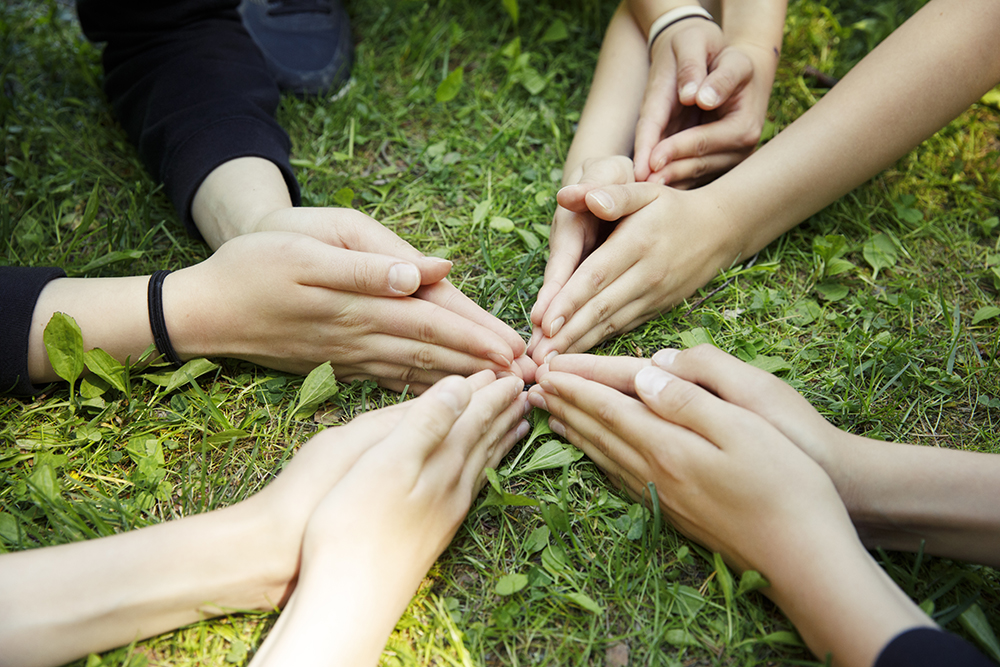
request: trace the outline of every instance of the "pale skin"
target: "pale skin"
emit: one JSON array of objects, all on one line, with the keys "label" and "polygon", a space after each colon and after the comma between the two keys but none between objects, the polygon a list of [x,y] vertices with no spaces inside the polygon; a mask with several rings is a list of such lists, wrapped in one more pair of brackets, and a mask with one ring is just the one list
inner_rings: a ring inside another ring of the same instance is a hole
[{"label": "pale skin", "polygon": [[[539,364],[557,353],[584,351],[609,336],[635,327],[683,300],[717,273],[753,255],[784,232],[881,171],[962,112],[1000,80],[1000,61],[995,50],[995,36],[1000,29],[1000,6],[988,0],[963,3],[956,0],[933,0],[879,45],[810,110],[732,171],[702,188],[684,192],[650,183],[631,183],[627,168],[605,161],[590,164],[579,185],[559,192],[559,203],[582,219],[595,218],[616,223],[607,240],[582,261],[563,284],[556,269],[546,268],[546,280],[531,316],[538,330],[528,347]],[[564,262],[574,253],[553,249],[551,262]],[[596,185],[603,178],[609,185]]]},{"label": "pale skin", "polygon": [[[760,138],[779,53],[786,2],[782,0],[710,3],[708,9],[721,19],[720,25],[697,17],[682,20],[661,33],[647,51],[648,30],[657,17],[677,7],[697,4],[681,0],[629,0],[618,7],[608,28],[590,92],[564,166],[564,186],[584,194],[595,186],[643,180],[685,188],[732,167],[751,152]],[[585,207],[567,208],[560,199],[550,232],[550,257],[545,270],[545,280],[530,314],[534,331],[527,350],[538,364],[568,336],[552,341],[573,315],[566,303],[566,293],[579,289],[581,280],[593,280],[614,252],[600,247],[611,227]],[[603,159],[634,154],[634,164],[612,173],[592,166]],[[574,340],[603,334],[599,323],[591,323],[592,332],[571,332]],[[611,333],[628,324],[615,321]],[[590,265],[583,265],[593,252]]]},{"label": "pale skin", "polygon": [[[482,468],[495,465],[528,428],[522,380],[512,377],[499,380],[486,370],[469,378],[448,377],[413,401],[377,411],[313,437],[270,485],[253,497],[231,507],[101,539],[0,555],[0,665],[21,667],[57,665],[210,617],[241,610],[287,609],[252,662],[256,664],[375,664],[388,636],[429,567],[451,540],[482,484]],[[346,630],[334,644],[324,643],[333,634],[313,631],[317,624]]]},{"label": "pale skin", "polygon": [[[236,357],[281,370],[304,374],[325,361],[331,361],[340,380],[372,378],[389,389],[420,391],[449,374],[470,374],[484,369],[532,378],[535,366],[524,354],[524,341],[508,326],[486,312],[447,281],[450,261],[425,256],[368,216],[350,209],[292,208],[280,172],[272,163],[258,158],[241,158],[222,165],[208,177],[196,196],[194,210],[200,220],[217,213],[216,233],[205,232],[218,251],[203,263],[169,274],[163,285],[164,315],[172,345],[182,360],[203,356]],[[49,363],[41,336],[53,313],[66,312],[82,327],[85,349],[99,347],[121,361],[138,359],[153,340],[147,317],[146,277],[98,279],[58,279],[45,286],[35,307],[28,345],[30,379],[37,384],[58,379]],[[244,221],[246,228],[222,225],[223,219]]]},{"label": "pale skin", "polygon": [[994,511],[1000,498],[1000,456],[876,441],[842,432],[825,421],[806,400],[781,381],[708,345],[683,351],[662,350],[650,360],[563,354],[539,369],[539,383],[529,391],[529,402],[551,413],[550,426],[588,454],[617,483],[639,498],[651,481],[655,483],[662,508],[679,530],[717,552],[738,570],[753,569],[762,573],[771,585],[762,591],[783,609],[818,658],[831,654],[835,665],[869,667],[890,639],[910,628],[935,626],[874,562],[865,547],[923,551],[995,566],[1000,562],[1000,519]]}]

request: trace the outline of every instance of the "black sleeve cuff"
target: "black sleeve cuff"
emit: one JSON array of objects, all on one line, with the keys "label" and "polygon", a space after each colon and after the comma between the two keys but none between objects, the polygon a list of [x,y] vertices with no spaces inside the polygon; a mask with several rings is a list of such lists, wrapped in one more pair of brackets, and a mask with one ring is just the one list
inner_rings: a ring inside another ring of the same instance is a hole
[{"label": "black sleeve cuff", "polygon": [[968,643],[956,636],[938,629],[923,627],[903,631],[898,635],[883,649],[876,662],[874,667],[997,667],[989,660]]},{"label": "black sleeve cuff", "polygon": [[37,388],[30,383],[28,371],[28,343],[33,314],[40,293],[49,282],[66,275],[62,269],[49,267],[30,268],[20,267],[0,267],[0,321],[0,394],[33,395],[39,393]]}]

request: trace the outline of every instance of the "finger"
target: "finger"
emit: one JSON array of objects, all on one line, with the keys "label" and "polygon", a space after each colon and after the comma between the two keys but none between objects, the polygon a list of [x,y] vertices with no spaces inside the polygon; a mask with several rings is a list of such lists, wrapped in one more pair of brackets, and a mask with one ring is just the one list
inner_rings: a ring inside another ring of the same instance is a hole
[{"label": "finger", "polygon": [[589,210],[600,219],[608,221],[614,221],[638,211],[655,201],[660,192],[660,186],[648,182],[622,185],[607,185],[589,192],[586,198]]},{"label": "finger", "polygon": [[[414,295],[418,298],[441,307],[445,312],[464,319],[476,327],[471,330],[467,324],[460,326],[467,345],[481,350],[484,356],[493,359],[496,363],[510,366],[514,359],[524,353],[526,346],[520,335],[509,326],[483,309],[445,279],[435,284],[421,287]],[[479,341],[468,340],[474,335]],[[454,322],[454,317],[448,317],[449,321]]]},{"label": "finger", "polygon": [[650,159],[651,164],[655,165],[654,172],[659,172],[671,163],[688,158],[734,153],[746,155],[757,145],[762,130],[762,126],[750,109],[737,109],[717,120],[697,125],[678,132],[664,139],[653,149]]},{"label": "finger", "polygon": [[[645,298],[629,303],[615,305],[616,311],[602,302],[612,303],[616,300],[613,296],[606,299],[609,289],[605,289],[576,313],[555,338],[542,338],[536,346],[533,358],[552,361],[565,353],[583,353],[612,336],[632,330],[649,320],[656,312],[650,311]],[[605,319],[595,320],[597,311],[610,313]],[[613,285],[609,290],[613,293],[617,289]]]},{"label": "finger", "polygon": [[698,184],[705,180],[723,173],[732,168],[748,157],[749,153],[733,152],[735,153],[722,153],[701,157],[686,158],[668,164],[665,168],[652,174],[649,179],[650,184],[667,185],[680,190],[684,184]]},{"label": "finger", "polygon": [[[559,206],[555,213],[549,239],[549,258],[545,268],[543,285],[538,294],[530,315],[531,322],[538,328],[552,299],[569,279],[582,260],[589,245],[596,241],[595,223],[589,213],[579,215]],[[535,331],[531,339],[534,341]]]},{"label": "finger", "polygon": [[694,432],[720,449],[728,449],[738,444],[739,438],[733,438],[734,433],[747,432],[755,415],[715,396],[700,386],[686,381],[654,365],[641,370],[636,375],[634,382],[638,396],[650,409],[665,420]]},{"label": "finger", "polygon": [[704,110],[712,110],[717,108],[727,101],[736,91],[748,83],[753,75],[753,63],[744,53],[736,49],[726,49],[712,63],[711,70],[696,89],[697,94],[693,97],[698,106]]},{"label": "finger", "polygon": [[[652,363],[649,359],[633,357],[613,357],[584,354],[559,354],[546,366],[546,373],[550,371],[573,374],[585,379],[600,383],[612,388],[626,395],[635,396],[633,381],[636,373]],[[544,374],[540,374],[535,376],[540,383],[544,378]]]},{"label": "finger", "polygon": [[772,374],[749,365],[713,346],[706,344],[682,351],[667,349],[654,353],[652,361],[656,366],[690,382],[700,385],[728,402],[751,411],[761,416],[794,442],[804,445],[816,439],[817,434],[835,428],[821,416],[810,403],[793,388]]},{"label": "finger", "polygon": [[624,156],[613,156],[608,158],[594,159],[589,159],[585,162],[582,175],[578,183],[563,187],[557,194],[557,202],[566,209],[579,213],[586,213],[587,209],[584,199],[587,192],[597,187],[609,184],[627,184],[635,181],[633,164],[631,159]]},{"label": "finger", "polygon": [[421,283],[421,272],[414,263],[402,261],[392,255],[353,251],[326,244],[309,236],[287,233],[275,233],[269,241],[282,247],[280,251],[295,259],[296,279],[302,284],[374,296],[403,296],[411,294],[419,288]]},{"label": "finger", "polygon": [[514,360],[514,366],[520,370],[520,377],[527,383],[531,383],[535,381],[537,365],[532,358],[525,353]]},{"label": "finger", "polygon": [[676,62],[677,96],[681,104],[691,107],[695,102],[695,97],[707,74],[709,60],[711,56],[705,34],[700,30],[706,26],[699,24],[688,24],[683,34],[679,34],[671,41]]},{"label": "finger", "polygon": [[623,477],[630,486],[641,486],[648,477],[648,466],[643,457],[619,427],[624,420],[640,418],[651,413],[641,403],[603,385],[588,381],[571,374],[549,372],[544,382],[529,390],[529,403],[548,412],[557,420],[556,428],[564,427],[564,437],[580,448],[611,476]]},{"label": "finger", "polygon": [[409,409],[389,437],[422,464],[443,442],[466,409],[472,397],[471,385],[465,378],[450,376],[432,386],[420,397],[408,403]]},{"label": "finger", "polygon": [[484,468],[488,466],[495,469],[500,461],[509,451],[513,444],[525,436],[530,429],[530,425],[524,418],[531,407],[524,392],[519,390],[509,404],[496,416],[491,420],[487,431],[474,443],[468,458],[468,463],[463,473],[463,483],[468,484],[475,493],[480,489]]}]

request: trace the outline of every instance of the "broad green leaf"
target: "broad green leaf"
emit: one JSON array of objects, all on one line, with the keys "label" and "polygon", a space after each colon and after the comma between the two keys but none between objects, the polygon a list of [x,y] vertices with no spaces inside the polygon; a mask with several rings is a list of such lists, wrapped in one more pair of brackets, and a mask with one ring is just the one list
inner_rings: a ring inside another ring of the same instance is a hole
[{"label": "broad green leaf", "polygon": [[699,642],[693,637],[690,632],[685,629],[671,629],[665,633],[664,638],[666,642],[674,646],[698,646]]},{"label": "broad green leaf", "polygon": [[111,388],[110,384],[101,378],[95,375],[84,376],[80,383],[79,392],[82,399],[92,399],[101,396]]},{"label": "broad green leaf", "polygon": [[713,345],[715,345],[710,332],[706,329],[702,327],[698,327],[693,329],[681,332],[679,334],[683,348],[690,348],[698,345],[707,343]]},{"label": "broad green leaf", "polygon": [[816,285],[815,289],[818,294],[825,299],[832,302],[838,301],[846,297],[849,292],[849,288],[840,283],[828,281]]},{"label": "broad green leaf", "polygon": [[247,656],[247,646],[245,642],[237,639],[231,643],[230,648],[225,657],[226,662],[232,664],[242,664],[245,660]]},{"label": "broad green leaf", "polygon": [[34,466],[34,470],[28,479],[28,482],[32,490],[47,501],[52,502],[56,501],[59,497],[60,491],[59,483],[54,470],[50,465],[46,464]]},{"label": "broad green leaf", "polygon": [[123,393],[126,393],[125,378],[125,367],[105,351],[99,348],[95,348],[85,353],[85,364],[90,371]]},{"label": "broad green leaf", "polygon": [[912,195],[903,195],[898,202],[893,203],[898,219],[911,225],[915,225],[924,220],[924,213],[912,206],[917,199]]},{"label": "broad green leaf", "polygon": [[249,435],[247,432],[241,429],[226,429],[207,438],[207,442],[210,444],[226,444],[235,438],[236,439],[240,439]]},{"label": "broad green leaf", "polygon": [[737,591],[737,596],[756,590],[770,586],[769,582],[758,572],[754,570],[746,570],[741,575]]},{"label": "broad green leaf", "polygon": [[533,425],[532,431],[525,442],[524,442],[514,460],[507,465],[503,472],[503,476],[509,476],[513,470],[517,468],[518,464],[525,453],[531,449],[531,445],[539,438],[545,435],[552,435],[553,433],[548,424],[548,413],[535,407],[530,414],[530,420]]},{"label": "broad green leaf", "polygon": [[485,467],[484,473],[491,487],[498,493],[503,493],[496,470],[490,467]]},{"label": "broad green leaf", "polygon": [[774,356],[758,355],[748,362],[750,365],[770,373],[775,373],[781,371],[792,370],[792,365],[788,362],[780,357]]},{"label": "broad green leaf", "polygon": [[539,223],[533,223],[532,227],[536,233],[537,233],[542,237],[548,240],[550,235],[551,229],[551,225]]},{"label": "broad green leaf", "polygon": [[484,199],[475,206],[473,213],[472,221],[474,225],[479,225],[485,218],[489,211],[491,203],[489,199]]},{"label": "broad green leaf", "polygon": [[528,579],[527,575],[521,574],[509,574],[500,578],[496,584],[495,591],[498,595],[505,596],[511,595],[521,590],[526,587],[528,583]]},{"label": "broad green leaf", "polygon": [[554,439],[551,439],[539,446],[524,467],[511,473],[511,476],[524,474],[541,470],[557,468],[561,468],[582,458],[583,452],[577,448]]},{"label": "broad green leaf", "polygon": [[719,553],[715,552],[713,555],[713,559],[717,581],[722,591],[727,608],[731,608],[733,597],[733,585],[732,576]]},{"label": "broad green leaf", "polygon": [[203,358],[198,358],[189,361],[173,372],[166,386],[166,392],[168,393],[196,379],[202,375],[218,368],[218,365],[211,362]]},{"label": "broad green leaf", "polygon": [[295,406],[290,414],[300,418],[312,413],[322,403],[338,393],[339,388],[330,362],[325,362],[311,371],[303,382],[298,394]]},{"label": "broad green leaf", "polygon": [[549,545],[550,529],[544,525],[535,529],[524,542],[523,546],[526,553],[532,554],[542,550]]},{"label": "broad green leaf", "polygon": [[985,651],[996,661],[1000,661],[1000,644],[982,610],[977,604],[973,604],[960,615],[959,620],[961,624],[976,640]]},{"label": "broad green leaf", "polygon": [[971,324],[975,325],[981,322],[997,317],[1000,313],[1000,308],[993,306],[986,306],[977,310],[972,319]]},{"label": "broad green leaf", "polygon": [[587,595],[581,592],[573,592],[565,595],[566,599],[574,603],[580,607],[597,615],[603,614],[603,608]]},{"label": "broad green leaf", "polygon": [[991,106],[1000,110],[1000,86],[987,92],[980,100],[982,104]]},{"label": "broad green leaf", "polygon": [[519,9],[517,0],[502,0],[502,4],[504,8],[510,16],[515,25],[519,22]]},{"label": "broad green leaf", "polygon": [[825,274],[827,277],[831,277],[845,273],[853,270],[857,267],[851,262],[842,258],[835,258],[827,262]]},{"label": "broad green leaf", "polygon": [[568,569],[565,553],[561,548],[555,545],[549,545],[542,550],[541,560],[543,567],[557,574],[562,572]]},{"label": "broad green leaf", "polygon": [[537,236],[530,231],[517,228],[515,228],[515,232],[519,235],[529,250],[534,250],[540,247],[541,243]]},{"label": "broad green leaf", "polygon": [[53,314],[43,333],[43,340],[50,363],[57,375],[72,384],[78,379],[84,369],[84,355],[82,333],[79,327],[73,318],[63,313],[58,312]]},{"label": "broad green leaf", "polygon": [[333,197],[334,202],[339,206],[345,208],[353,208],[353,201],[355,194],[351,188],[345,187],[338,190]]},{"label": "broad green leaf", "polygon": [[818,236],[813,239],[813,253],[825,263],[829,263],[830,260],[841,257],[847,250],[848,246],[846,237],[838,234],[832,235]]},{"label": "broad green leaf", "polygon": [[493,216],[490,221],[490,227],[493,229],[502,233],[511,233],[515,228],[514,223],[509,218],[498,216]]},{"label": "broad green leaf", "polygon": [[548,83],[547,79],[540,74],[537,70],[530,66],[525,66],[520,69],[517,78],[525,89],[532,95],[538,95],[544,90]]},{"label": "broad green leaf", "polygon": [[0,540],[10,544],[16,544],[20,539],[20,532],[17,520],[11,514],[4,512],[0,512]]},{"label": "broad green leaf", "polygon": [[546,30],[541,39],[542,43],[563,41],[569,38],[568,30],[565,23],[560,19],[555,19]]},{"label": "broad green leaf", "polygon": [[538,506],[539,502],[532,498],[503,491],[499,491],[492,486],[488,490],[487,497],[481,504],[479,508],[489,507],[494,506],[498,507],[513,506]]},{"label": "broad green leaf", "polygon": [[512,59],[516,61],[521,56],[521,42],[520,37],[515,37],[501,49],[500,53],[503,57]]},{"label": "broad green leaf", "polygon": [[873,270],[873,280],[876,279],[880,270],[893,267],[896,263],[898,259],[898,251],[895,245],[888,235],[880,233],[868,240],[863,247],[863,254],[866,260]]},{"label": "broad green leaf", "polygon": [[113,263],[131,260],[136,260],[142,257],[145,252],[138,250],[131,250],[127,251],[114,251],[106,254],[92,261],[80,268],[77,272],[79,274],[85,274]]},{"label": "broad green leaf", "polygon": [[457,67],[448,74],[437,87],[435,97],[436,101],[441,103],[448,102],[455,98],[462,87],[463,81],[463,74],[464,72],[462,67]]},{"label": "broad green leaf", "polygon": [[674,592],[674,596],[682,611],[689,617],[693,617],[698,613],[705,603],[704,597],[694,588],[684,585],[680,585]]},{"label": "broad green leaf", "polygon": [[798,326],[804,326],[811,323],[820,317],[822,310],[815,300],[809,299],[802,299],[795,304],[790,310],[788,319],[791,324]]}]

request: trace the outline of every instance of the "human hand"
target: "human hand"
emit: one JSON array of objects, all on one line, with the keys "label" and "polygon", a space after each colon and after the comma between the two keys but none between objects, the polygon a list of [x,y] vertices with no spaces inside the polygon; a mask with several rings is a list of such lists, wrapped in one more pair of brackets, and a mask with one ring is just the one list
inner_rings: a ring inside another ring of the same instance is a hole
[{"label": "human hand", "polygon": [[731,222],[704,191],[681,192],[649,182],[625,185],[609,185],[591,189],[581,198],[578,192],[560,193],[560,204],[572,210],[588,210],[602,220],[618,222],[606,240],[585,259],[554,295],[548,296],[548,305],[541,311],[541,297],[532,312],[532,320],[539,319],[539,334],[534,339],[530,352],[536,363],[543,363],[554,353],[585,351],[611,335],[630,330],[674,305],[711,280],[718,271],[728,267],[739,255],[739,240],[731,229]]},{"label": "human hand", "polygon": [[[422,287],[418,265],[434,267],[435,262],[401,261],[393,256],[331,245],[301,234],[270,232],[243,235],[225,244],[205,262],[169,275],[164,284],[164,311],[173,345],[180,356],[226,356],[248,360],[265,366],[303,374],[325,361],[331,361],[339,379],[373,378],[392,390],[401,391],[407,385],[417,393],[450,373],[469,374],[484,369],[523,375],[522,367],[513,362],[523,350],[523,341],[509,328],[511,336],[503,337],[487,324],[492,318],[443,281]],[[533,376],[534,365],[529,363],[526,368]],[[512,347],[509,337],[520,344]]]},{"label": "human hand", "polygon": [[721,30],[713,21],[689,20],[680,22],[663,32],[653,43],[649,76],[636,128],[634,159],[636,179],[686,188],[696,184],[705,177],[714,176],[733,167],[750,154],[760,140],[776,64],[752,44],[727,44]]},{"label": "human hand", "polygon": [[587,193],[596,188],[610,184],[625,184],[634,182],[632,161],[622,155],[601,159],[588,159],[570,179],[574,182],[562,188],[557,196],[558,202],[566,202],[570,209],[558,204],[554,215],[549,237],[550,256],[546,265],[543,283],[530,314],[533,329],[527,352],[530,356],[539,339],[541,325],[546,311],[553,298],[558,294],[584,260],[607,236],[610,225],[593,214],[582,202]]},{"label": "human hand", "polygon": [[[374,219],[357,210],[340,208],[293,207],[275,210],[260,218],[253,231],[287,231],[308,235],[332,246],[354,251],[394,256],[414,264],[420,271],[422,287],[413,296],[433,303],[490,330],[505,341],[513,355],[510,359],[521,357],[525,350],[525,343],[513,329],[484,310],[447,281],[446,277],[451,267],[451,262],[439,258],[426,256]],[[530,381],[535,367],[526,359],[518,359],[519,372]],[[504,351],[498,355],[506,358],[508,354]]]},{"label": "human hand", "polygon": [[311,515],[302,548],[302,566],[296,590],[271,634],[255,658],[255,665],[316,663],[319,656],[329,664],[374,664],[392,629],[430,566],[450,541],[482,485],[485,466],[496,467],[511,446],[528,432],[530,426],[523,418],[529,408],[520,379],[508,378],[478,387],[478,376],[468,379],[446,378],[394,415],[397,423],[360,457]]}]

